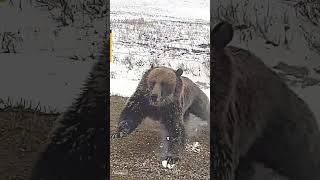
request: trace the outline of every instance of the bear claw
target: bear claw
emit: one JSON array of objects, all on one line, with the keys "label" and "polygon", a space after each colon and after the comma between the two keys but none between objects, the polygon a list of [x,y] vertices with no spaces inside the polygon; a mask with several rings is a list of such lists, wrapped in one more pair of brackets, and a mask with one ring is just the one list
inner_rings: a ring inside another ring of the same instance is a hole
[{"label": "bear claw", "polygon": [[162,166],[165,168],[171,169],[177,164],[175,163],[179,160],[177,158],[167,157],[166,156],[165,160],[162,161]]},{"label": "bear claw", "polygon": [[126,136],[128,134],[123,132],[122,132],[118,132],[111,135],[112,140],[113,139],[122,138]]}]

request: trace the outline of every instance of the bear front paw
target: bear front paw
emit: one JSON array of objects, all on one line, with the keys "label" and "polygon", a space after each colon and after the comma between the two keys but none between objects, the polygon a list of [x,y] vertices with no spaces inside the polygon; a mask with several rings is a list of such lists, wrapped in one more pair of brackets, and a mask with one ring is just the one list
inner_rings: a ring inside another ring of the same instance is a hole
[{"label": "bear front paw", "polygon": [[175,158],[171,156],[167,156],[162,162],[162,166],[165,168],[172,169],[176,164],[176,162],[180,159],[176,158]]}]

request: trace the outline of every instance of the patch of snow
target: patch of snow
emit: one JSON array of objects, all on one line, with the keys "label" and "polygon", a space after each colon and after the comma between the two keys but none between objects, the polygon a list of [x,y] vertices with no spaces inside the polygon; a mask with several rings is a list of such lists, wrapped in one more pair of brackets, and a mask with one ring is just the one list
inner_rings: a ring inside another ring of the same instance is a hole
[{"label": "patch of snow", "polygon": [[44,54],[27,54],[1,54],[1,63],[5,64],[0,66],[0,80],[3,84],[0,90],[1,98],[10,97],[17,101],[21,98],[33,101],[34,105],[40,102],[41,106],[49,106],[55,108],[60,112],[70,105],[80,92],[80,90],[93,64],[93,61],[81,62],[76,62],[68,61]]},{"label": "patch of snow", "polygon": [[133,94],[135,90],[138,85],[139,81],[130,80],[126,79],[110,79],[110,95],[116,95],[125,97],[129,97]]},{"label": "patch of snow", "polygon": [[123,0],[110,0],[110,8],[111,12],[110,15],[112,19],[117,19],[133,17],[139,17],[143,16],[150,19],[163,20],[179,20],[183,21],[190,20],[201,20],[210,21],[210,0],[203,0],[193,1],[189,0],[177,1],[164,0],[160,1],[140,0],[133,0],[129,1]]}]

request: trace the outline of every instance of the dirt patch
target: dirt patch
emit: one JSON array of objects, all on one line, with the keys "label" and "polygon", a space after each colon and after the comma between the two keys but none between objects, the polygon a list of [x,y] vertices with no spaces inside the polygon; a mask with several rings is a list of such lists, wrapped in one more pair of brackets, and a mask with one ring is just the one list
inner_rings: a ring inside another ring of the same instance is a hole
[{"label": "dirt patch", "polygon": [[[192,144],[192,142],[200,142],[200,152],[194,152],[187,149],[181,155],[181,161],[172,169],[164,169],[161,164],[162,150],[162,140],[160,124],[150,120],[146,120],[142,124],[138,126],[137,130],[128,136],[122,139],[111,140],[110,155],[111,160],[110,165],[110,174],[112,180],[131,179],[210,179],[210,157],[209,134],[201,132],[194,136],[188,138],[188,144]],[[115,132],[118,119],[122,110],[125,106],[126,98],[116,96],[112,96],[110,100],[111,111],[110,128],[111,132]]]},{"label": "dirt patch", "polygon": [[39,149],[41,144],[45,144],[47,140],[47,136],[51,129],[53,121],[56,119],[57,115],[39,115],[38,113],[24,112],[0,112],[0,179],[11,180],[25,180],[30,174],[32,166],[36,158]]}]

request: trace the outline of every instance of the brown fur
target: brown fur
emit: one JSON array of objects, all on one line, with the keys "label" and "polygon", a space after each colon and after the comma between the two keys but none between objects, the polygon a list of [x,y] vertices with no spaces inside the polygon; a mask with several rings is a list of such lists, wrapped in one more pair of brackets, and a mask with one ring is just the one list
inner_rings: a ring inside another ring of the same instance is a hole
[{"label": "brown fur", "polygon": [[[144,118],[149,117],[163,124],[170,140],[164,142],[168,142],[165,160],[166,158],[172,165],[177,158],[179,152],[183,149],[185,141],[185,134],[183,125],[183,121],[187,118],[188,114],[192,113],[208,122],[210,113],[209,110],[209,101],[207,97],[200,89],[200,88],[189,79],[180,75],[184,72],[180,69],[175,71],[172,69],[164,67],[154,67],[152,66],[143,76],[134,94],[129,99],[124,109],[121,114],[119,122],[118,132],[112,135],[113,138],[120,138],[132,132]],[[154,101],[152,98],[154,96]]]},{"label": "brown fur", "polygon": [[224,47],[231,39],[232,26],[224,22],[215,27],[212,37],[220,37],[213,40],[213,66],[214,71],[213,75],[214,79],[211,120],[211,142],[213,157],[212,166],[214,171],[213,175],[213,179],[225,180],[250,180],[252,177],[252,162],[257,161],[263,163],[268,167],[273,169],[292,180],[300,180],[304,179],[313,180],[319,179],[320,175],[320,134],[315,117],[303,100],[301,99],[283,83],[277,75],[271,70],[257,57],[248,51],[234,47]]}]

